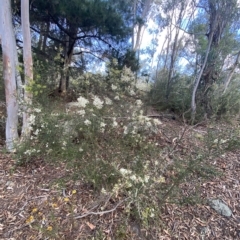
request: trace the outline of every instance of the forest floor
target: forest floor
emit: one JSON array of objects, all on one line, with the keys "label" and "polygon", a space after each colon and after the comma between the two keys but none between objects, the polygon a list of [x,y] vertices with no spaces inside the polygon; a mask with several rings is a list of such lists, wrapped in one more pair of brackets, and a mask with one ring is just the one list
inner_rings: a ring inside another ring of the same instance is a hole
[{"label": "forest floor", "polygon": [[[91,185],[77,181],[70,180],[63,184],[62,179],[71,176],[71,172],[62,164],[57,165],[46,163],[42,160],[38,159],[27,166],[13,168],[15,163],[11,155],[1,152],[0,157],[0,239],[16,240],[64,239],[68,240],[83,239],[162,239],[194,239],[204,240],[211,239],[232,240],[240,239],[240,150],[228,152],[213,160],[211,164],[219,170],[222,174],[199,183],[199,192],[201,197],[205,199],[220,199],[229,206],[233,213],[231,217],[225,217],[219,214],[206,204],[197,204],[193,205],[187,204],[183,206],[176,204],[164,204],[160,217],[158,235],[146,231],[144,227],[133,221],[127,223],[127,228],[121,230],[121,224],[123,217],[124,202],[114,200],[105,196],[96,195]],[[165,144],[173,144],[171,133],[169,129],[177,132],[184,128],[182,123],[169,119],[163,119],[165,125],[164,129]],[[181,147],[188,147],[187,143],[191,140],[192,132],[205,132],[205,126],[196,126],[186,133],[186,140]],[[196,184],[192,182],[185,182],[179,186],[186,197],[189,192],[196,188]]]}]

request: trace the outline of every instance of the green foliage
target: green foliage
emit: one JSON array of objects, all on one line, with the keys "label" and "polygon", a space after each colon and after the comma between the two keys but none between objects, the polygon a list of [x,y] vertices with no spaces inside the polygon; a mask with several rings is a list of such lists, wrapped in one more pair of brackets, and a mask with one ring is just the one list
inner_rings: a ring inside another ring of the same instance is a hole
[{"label": "green foliage", "polygon": [[233,80],[225,93],[223,93],[223,86],[221,85],[216,85],[216,83],[213,87],[212,96],[210,101],[209,104],[211,107],[213,115],[213,117],[215,117],[218,119],[223,119],[227,120],[233,118],[239,114],[240,112],[240,94],[239,90],[240,84],[237,78],[236,80]]},{"label": "green foliage", "polygon": [[[199,148],[186,154],[184,162],[180,154],[173,154],[174,148],[159,147],[161,135],[159,129],[162,123],[157,119],[152,119],[142,114],[144,105],[137,92],[131,73],[128,68],[116,73],[114,69],[109,69],[109,76],[85,74],[80,82],[79,96],[76,102],[65,105],[63,103],[49,102],[48,107],[43,109],[38,103],[32,110],[32,134],[30,139],[17,146],[16,158],[19,164],[30,164],[41,159],[47,162],[59,164],[64,163],[67,168],[71,170],[73,179],[88,183],[99,193],[116,198],[126,198],[124,213],[127,218],[141,223],[147,229],[159,225],[159,215],[163,204],[169,201],[174,201],[180,203],[193,203],[198,200],[195,193],[184,200],[178,186],[186,180],[191,181],[196,176],[201,177],[211,177],[215,171],[209,171],[210,167],[205,167],[213,151]],[[116,236],[124,236],[120,226],[116,232]],[[113,81],[115,85],[109,85],[109,81]],[[167,159],[171,155],[172,163]],[[84,91],[82,89],[86,83]],[[88,82],[92,84],[91,88]]]},{"label": "green foliage", "polygon": [[35,96],[41,95],[44,91],[47,88],[45,87],[47,86],[43,85],[37,83],[33,80],[31,81],[30,81],[28,85],[25,87],[25,91],[30,92]]},{"label": "green foliage", "polygon": [[149,99],[149,103],[155,107],[160,110],[169,110],[181,115],[182,114],[190,109],[191,99],[192,86],[190,77],[182,75],[178,75],[174,78],[170,84],[170,93],[168,99],[166,99],[167,83],[167,76],[168,72],[165,70],[163,70],[159,72],[157,77],[152,87],[148,97]]},{"label": "green foliage", "polygon": [[226,153],[228,151],[233,151],[239,149],[240,146],[239,127],[234,124],[228,123],[229,124],[225,124],[218,126],[213,125],[209,128],[208,133],[205,139],[208,150],[212,156]]}]

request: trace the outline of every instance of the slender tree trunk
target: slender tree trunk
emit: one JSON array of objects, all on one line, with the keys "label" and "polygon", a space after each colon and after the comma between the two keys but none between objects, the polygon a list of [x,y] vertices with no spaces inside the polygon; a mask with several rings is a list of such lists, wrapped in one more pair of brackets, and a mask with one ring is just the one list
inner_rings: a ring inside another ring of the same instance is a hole
[{"label": "slender tree trunk", "polygon": [[211,31],[210,36],[208,43],[208,47],[207,48],[206,53],[203,64],[197,77],[195,82],[192,94],[191,109],[192,118],[192,122],[194,122],[196,113],[196,94],[199,84],[200,81],[203,73],[203,71],[205,68],[209,54],[210,51],[213,38],[213,35],[214,31]]},{"label": "slender tree trunk", "polygon": [[[137,51],[139,51],[141,44],[143,36],[145,29],[144,23],[136,22],[137,8],[138,1],[136,0],[134,0],[133,5],[133,9],[134,23],[132,37],[132,50]],[[145,0],[144,4],[143,11],[140,17],[145,20],[146,20],[150,11],[153,0]]]},{"label": "slender tree trunk", "polygon": [[3,57],[3,67],[4,73],[3,73],[5,85],[6,101],[7,114],[6,127],[6,146],[7,150],[11,152],[14,151],[14,144],[19,138],[17,129],[18,123],[18,103],[17,99],[16,76],[16,58],[15,60],[16,52],[15,54],[16,48],[16,44],[13,30],[11,8],[11,2],[8,0],[1,0],[0,17],[0,32],[2,45]]},{"label": "slender tree trunk", "polygon": [[237,55],[237,57],[235,62],[232,68],[230,73],[227,78],[224,85],[224,89],[223,93],[224,95],[232,78],[236,68],[237,68],[238,64],[239,64],[240,52],[240,50]]},{"label": "slender tree trunk", "polygon": [[41,23],[40,24],[40,31],[38,45],[38,49],[39,51],[42,50],[43,41],[44,27],[45,23],[43,22]]},{"label": "slender tree trunk", "polygon": [[22,137],[26,138],[30,137],[31,124],[30,120],[30,116],[32,101],[32,95],[31,88],[33,81],[33,64],[32,60],[31,43],[30,27],[29,18],[29,0],[21,0],[21,21],[22,25],[23,43],[23,53],[24,65],[25,81],[24,83],[25,87],[24,98],[25,110],[23,113],[23,118]]},{"label": "slender tree trunk", "polygon": [[46,26],[45,27],[44,32],[43,36],[44,34],[42,49],[43,52],[47,51],[46,50],[48,34],[50,27],[50,21],[48,21]]},{"label": "slender tree trunk", "polygon": [[[64,55],[64,59],[63,68],[61,74],[60,82],[59,86],[59,90],[64,97],[66,94],[69,83],[69,67],[71,63],[72,59],[75,42],[76,42],[75,39],[71,39],[68,35],[66,38],[66,42]],[[70,26],[69,29],[73,34],[73,37],[76,37],[77,31],[77,29],[73,27]]]},{"label": "slender tree trunk", "polygon": [[22,102],[23,100],[23,84],[21,76],[19,69],[19,65],[18,56],[17,47],[15,52],[14,50],[15,58],[15,67],[16,77],[17,93],[18,93],[17,95],[19,102]]},{"label": "slender tree trunk", "polygon": [[175,63],[176,59],[176,57],[178,50],[178,46],[177,48],[178,41],[179,29],[177,29],[177,31],[175,35],[175,39],[174,40],[171,54],[170,59],[170,63],[168,75],[167,81],[166,96],[166,100],[168,100],[170,92],[170,82],[171,84],[174,68]]},{"label": "slender tree trunk", "polygon": [[61,76],[59,87],[59,90],[62,96],[66,95],[67,89],[67,79],[69,64],[69,60],[68,55],[69,47],[70,43],[69,45],[70,37],[68,36],[66,36],[66,40],[64,56],[64,60],[63,67],[62,71]]},{"label": "slender tree trunk", "polygon": [[133,19],[132,34],[132,50],[134,50],[135,46],[135,31],[136,17],[137,0],[134,0],[133,3]]}]

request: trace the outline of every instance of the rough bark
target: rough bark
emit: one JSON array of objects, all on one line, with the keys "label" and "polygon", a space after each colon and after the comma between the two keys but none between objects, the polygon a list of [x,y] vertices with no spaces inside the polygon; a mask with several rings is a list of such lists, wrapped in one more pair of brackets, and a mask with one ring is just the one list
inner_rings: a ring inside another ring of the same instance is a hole
[{"label": "rough bark", "polygon": [[3,58],[3,69],[4,73],[3,73],[5,85],[6,101],[7,114],[6,127],[6,146],[7,150],[11,152],[14,151],[14,143],[18,141],[19,138],[17,129],[18,123],[18,103],[17,99],[16,76],[16,64],[15,66],[16,60],[15,58],[16,54],[16,44],[14,36],[12,21],[11,6],[11,2],[8,0],[1,0],[0,17],[0,32],[2,44]]}]

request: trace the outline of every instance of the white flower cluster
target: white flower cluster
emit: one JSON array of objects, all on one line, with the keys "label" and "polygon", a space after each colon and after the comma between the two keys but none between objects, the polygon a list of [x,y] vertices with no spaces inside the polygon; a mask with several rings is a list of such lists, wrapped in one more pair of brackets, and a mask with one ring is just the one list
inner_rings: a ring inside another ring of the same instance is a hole
[{"label": "white flower cluster", "polygon": [[103,122],[101,122],[100,125],[100,132],[102,132],[102,134],[105,130],[105,126],[107,125]]},{"label": "white flower cluster", "polygon": [[118,125],[118,121],[117,123],[116,118],[113,118],[113,123],[112,124],[113,128],[116,128]]},{"label": "white flower cluster", "polygon": [[133,82],[135,78],[134,74],[131,70],[130,68],[124,67],[122,72],[121,79],[122,82]]},{"label": "white flower cluster", "polygon": [[136,106],[141,107],[143,104],[141,100],[139,99],[137,100],[136,101]]},{"label": "white flower cluster", "polygon": [[25,155],[29,155],[29,156],[33,154],[34,153],[39,153],[40,151],[41,150],[32,149],[28,149],[30,150],[26,150],[24,153]]},{"label": "white flower cluster", "polygon": [[135,174],[130,170],[123,168],[122,167],[119,171],[123,178],[123,179],[118,182],[118,183],[114,185],[112,192],[117,195],[118,195],[119,191],[123,190],[124,189],[128,189],[132,187],[133,187],[134,184],[138,184],[141,183],[141,187],[142,186],[146,185],[149,181],[150,180],[150,176],[148,175],[146,175],[142,177],[138,176]]},{"label": "white flower cluster", "polygon": [[85,111],[83,108],[81,111],[80,109],[77,113],[81,116],[84,117],[86,112]]},{"label": "white flower cluster", "polygon": [[41,129],[37,129],[32,133],[36,136],[41,132]]},{"label": "white flower cluster", "polygon": [[150,92],[151,86],[151,85],[143,81],[138,81],[136,84],[136,88],[144,92]]},{"label": "white flower cluster", "polygon": [[78,106],[85,108],[86,106],[89,102],[86,98],[80,96],[77,100],[78,102]]},{"label": "white flower cluster", "polygon": [[29,116],[29,123],[30,125],[34,125],[35,123],[36,116],[32,114]]},{"label": "white flower cluster", "polygon": [[34,107],[33,112],[40,113],[41,111],[41,109],[39,108],[35,108]]},{"label": "white flower cluster", "polygon": [[117,89],[117,86],[112,84],[111,87],[111,88],[113,91]]},{"label": "white flower cluster", "polygon": [[62,143],[62,149],[65,150],[66,150],[67,143],[68,142],[64,141]]},{"label": "white flower cluster", "polygon": [[98,109],[102,109],[103,105],[104,102],[97,96],[94,96],[93,103],[94,106]]},{"label": "white flower cluster", "polygon": [[28,131],[32,131],[33,130],[33,126],[35,125],[36,116],[34,114],[30,114],[28,121],[29,119],[29,126]]},{"label": "white flower cluster", "polygon": [[126,126],[124,126],[124,135],[130,134],[135,135],[136,135],[141,132],[145,132],[150,134],[153,133],[158,133],[158,128],[157,126],[162,124],[160,120],[156,119],[152,119],[146,116],[140,114],[140,115],[136,116],[134,121],[130,123]]},{"label": "white flower cluster", "polygon": [[131,170],[127,170],[127,169],[122,168],[118,171],[125,177],[128,175],[132,174],[132,171]]},{"label": "white flower cluster", "polygon": [[130,96],[132,96],[136,95],[136,94],[133,89],[129,89],[131,90],[129,92]]},{"label": "white flower cluster", "polygon": [[87,118],[84,122],[84,123],[86,126],[90,126],[91,124],[91,120],[90,122]]},{"label": "white flower cluster", "polygon": [[134,175],[132,171],[124,168],[121,168],[119,171],[124,178],[129,179],[134,182],[136,183],[140,183],[144,184],[149,182],[150,176],[148,175],[143,176],[145,177],[136,176],[135,173]]},{"label": "white flower cluster", "polygon": [[105,103],[107,105],[112,105],[112,100],[110,98],[106,97],[104,97]]}]

